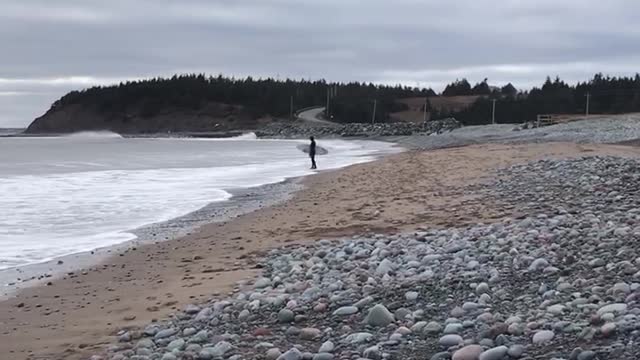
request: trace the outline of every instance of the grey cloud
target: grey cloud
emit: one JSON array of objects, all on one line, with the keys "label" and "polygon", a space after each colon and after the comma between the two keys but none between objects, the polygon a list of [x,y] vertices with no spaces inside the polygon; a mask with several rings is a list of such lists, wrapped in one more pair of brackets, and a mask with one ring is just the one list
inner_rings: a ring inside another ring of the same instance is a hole
[{"label": "grey cloud", "polygon": [[13,123],[25,124],[45,111],[51,101],[70,90],[132,78],[167,76],[177,72],[223,73],[238,76],[314,78],[343,81],[353,80],[428,86],[438,89],[456,78],[467,77],[473,82],[488,77],[492,83],[514,82],[516,86],[527,87],[541,83],[546,75],[558,75],[571,81],[584,80],[597,71],[614,74],[632,74],[640,56],[640,30],[634,17],[640,10],[640,3],[621,0],[601,1],[553,0],[524,1],[461,0],[450,2],[435,0],[238,0],[107,0],[5,0],[0,5],[0,41],[3,51],[0,61],[0,113],[0,126],[6,124],[9,113]]}]

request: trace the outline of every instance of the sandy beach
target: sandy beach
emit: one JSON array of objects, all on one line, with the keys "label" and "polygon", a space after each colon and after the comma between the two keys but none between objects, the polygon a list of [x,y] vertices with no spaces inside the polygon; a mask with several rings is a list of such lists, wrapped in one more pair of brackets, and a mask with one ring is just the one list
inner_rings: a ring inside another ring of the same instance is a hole
[{"label": "sandy beach", "polygon": [[113,341],[113,336],[118,330],[142,326],[154,320],[159,320],[189,304],[222,297],[233,291],[240,280],[254,278],[260,271],[262,254],[271,249],[292,244],[371,233],[379,234],[480,223],[488,223],[519,215],[517,208],[501,206],[473,190],[492,178],[495,170],[511,165],[539,159],[605,155],[637,157],[640,153],[640,148],[611,145],[580,145],[568,143],[508,145],[489,144],[428,151],[412,151],[388,156],[380,160],[308,177],[303,180],[304,189],[295,193],[292,198],[279,204],[252,212],[229,221],[205,225],[188,235],[175,240],[126,248],[97,265],[68,274],[45,285],[23,290],[15,297],[0,303],[1,353],[12,359],[83,359],[100,352]]}]

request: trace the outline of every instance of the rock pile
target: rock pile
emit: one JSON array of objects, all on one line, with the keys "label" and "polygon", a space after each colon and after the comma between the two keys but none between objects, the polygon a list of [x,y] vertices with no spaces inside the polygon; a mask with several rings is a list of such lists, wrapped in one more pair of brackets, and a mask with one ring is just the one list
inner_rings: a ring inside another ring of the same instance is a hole
[{"label": "rock pile", "polygon": [[289,123],[283,122],[271,124],[255,133],[260,137],[299,138],[305,138],[309,136],[324,137],[338,136],[347,137],[401,136],[405,136],[417,134],[422,134],[427,135],[448,132],[462,126],[458,121],[452,118],[436,120],[418,124],[414,123],[379,123],[375,124],[359,123],[337,124],[334,126],[310,126],[298,123]]},{"label": "rock pile", "polygon": [[488,198],[516,208],[527,216],[463,228],[421,229],[411,233],[392,235],[372,235],[274,250],[263,261],[263,277],[250,284],[241,284],[233,297],[199,305],[191,305],[165,322],[152,324],[140,331],[121,331],[118,344],[111,347],[107,358],[115,360],[232,359],[309,360],[354,359],[419,359],[488,360],[511,359],[640,359],[640,236],[640,162],[629,159],[594,157],[575,160],[547,160],[505,169],[497,181],[483,190]]}]

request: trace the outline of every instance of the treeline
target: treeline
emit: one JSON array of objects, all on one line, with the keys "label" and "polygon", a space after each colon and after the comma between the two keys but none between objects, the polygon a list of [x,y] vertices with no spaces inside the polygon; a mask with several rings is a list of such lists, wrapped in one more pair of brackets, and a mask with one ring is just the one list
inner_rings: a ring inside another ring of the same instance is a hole
[{"label": "treeline", "polygon": [[[52,110],[75,104],[85,106],[110,115],[123,116],[134,114],[144,117],[152,117],[166,110],[197,110],[212,102],[243,106],[254,118],[267,116],[286,118],[294,111],[307,107],[325,105],[329,97],[329,107],[326,116],[337,122],[371,122],[375,103],[376,122],[387,122],[391,113],[407,110],[407,106],[396,100],[411,97],[429,97],[438,95],[432,90],[400,86],[389,86],[355,82],[347,83],[330,83],[325,81],[254,79],[250,77],[239,79],[221,76],[211,77],[199,73],[162,78],[126,82],[110,86],[100,86],[68,93],[52,105]],[[497,123],[508,123],[534,121],[538,114],[568,114],[585,113],[588,93],[591,114],[610,114],[640,111],[640,74],[633,77],[613,77],[596,74],[591,80],[571,86],[557,77],[554,81],[548,77],[542,87],[519,93],[511,83],[500,88],[489,86],[487,79],[472,86],[466,79],[457,80],[446,87],[441,95],[448,96],[481,96],[472,105],[454,112],[440,109],[428,109],[433,119],[453,116],[465,124],[485,124],[491,122],[493,99],[497,105],[495,114]]]},{"label": "treeline", "polygon": [[443,96],[459,96],[482,95],[496,95],[515,96],[518,92],[516,88],[510,83],[500,88],[491,87],[488,83],[488,79],[486,78],[481,82],[477,83],[472,87],[468,80],[463,78],[463,79],[454,81],[453,83],[447,85],[442,93]]},{"label": "treeline", "polygon": [[503,88],[499,91],[494,91],[479,99],[469,107],[454,113],[438,113],[432,114],[432,118],[454,117],[466,125],[486,124],[491,122],[492,114],[493,100],[496,101],[495,119],[497,123],[515,123],[531,121],[535,121],[538,114],[577,114],[586,113],[587,99],[589,99],[589,114],[615,114],[640,111],[640,75],[636,73],[635,77],[612,77],[597,73],[591,80],[573,85],[568,84],[557,77],[553,81],[549,76],[541,87],[536,87],[529,91],[510,93]]},{"label": "treeline", "polygon": [[124,82],[116,85],[94,87],[80,91],[72,91],[55,102],[52,106],[52,111],[65,106],[76,104],[90,107],[104,113],[115,115],[134,112],[144,117],[151,117],[168,108],[196,110],[211,102],[241,105],[256,118],[265,116],[289,117],[292,103],[294,110],[326,104],[328,95],[331,98],[330,115],[335,121],[344,122],[371,121],[372,101],[377,98],[380,104],[377,110],[381,121],[388,117],[388,112],[395,111],[399,106],[393,101],[397,98],[435,94],[432,90],[395,86],[375,85],[355,82],[349,83],[328,83],[324,80],[316,81],[296,80],[254,79],[250,77],[239,79],[220,76],[214,77],[201,74],[189,74],[187,75],[176,75],[170,78],[156,78],[145,80]]}]

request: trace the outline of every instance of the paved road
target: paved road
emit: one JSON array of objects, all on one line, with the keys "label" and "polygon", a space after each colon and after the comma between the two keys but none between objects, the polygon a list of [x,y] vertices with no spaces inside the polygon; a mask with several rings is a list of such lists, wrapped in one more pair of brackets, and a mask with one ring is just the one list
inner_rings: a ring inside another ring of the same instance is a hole
[{"label": "paved road", "polygon": [[308,123],[320,125],[326,125],[331,126],[336,124],[330,121],[324,120],[320,118],[321,113],[324,111],[325,107],[319,107],[317,108],[313,108],[299,113],[297,118]]}]

